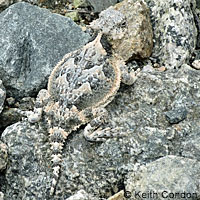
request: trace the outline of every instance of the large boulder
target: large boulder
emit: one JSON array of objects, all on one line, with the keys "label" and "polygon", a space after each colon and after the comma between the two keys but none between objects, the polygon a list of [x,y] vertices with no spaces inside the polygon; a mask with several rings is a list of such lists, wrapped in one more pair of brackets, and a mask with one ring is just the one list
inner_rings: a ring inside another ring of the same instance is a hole
[{"label": "large boulder", "polygon": [[42,88],[44,88],[47,83],[48,77],[57,62],[66,54],[84,45],[90,39],[89,34],[84,33],[78,25],[77,25],[70,19],[57,14],[53,14],[49,11],[27,3],[21,2],[23,3],[17,3],[4,10],[0,15],[0,76],[7,90],[7,95],[17,98],[27,96],[33,96]]},{"label": "large boulder", "polygon": [[151,11],[150,12],[153,29],[154,37],[154,46],[152,56],[152,60],[164,66],[169,69],[179,68],[183,64],[188,62],[194,52],[196,46],[197,38],[197,30],[195,25],[193,13],[196,6],[196,0],[164,0],[166,1],[160,0],[145,0],[147,3]]},{"label": "large boulder", "polygon": [[200,161],[190,159],[182,157],[176,156],[166,156],[146,165],[147,166],[141,166],[132,173],[129,174],[128,179],[126,186],[127,195],[130,191],[129,196],[136,200],[140,200],[143,197],[149,197],[146,199],[154,199],[158,200],[169,199],[174,199],[178,200],[185,199],[199,199],[200,194],[199,189],[199,175]]}]

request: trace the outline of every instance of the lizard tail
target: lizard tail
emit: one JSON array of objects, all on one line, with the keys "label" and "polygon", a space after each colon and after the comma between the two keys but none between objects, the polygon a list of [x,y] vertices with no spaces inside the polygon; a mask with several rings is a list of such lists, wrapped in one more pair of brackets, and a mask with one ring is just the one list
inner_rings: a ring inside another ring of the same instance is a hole
[{"label": "lizard tail", "polygon": [[59,177],[61,165],[62,159],[62,152],[65,140],[69,134],[63,130],[64,129],[58,127],[54,127],[49,130],[50,134],[50,138],[51,150],[52,153],[51,158],[53,174],[52,182],[50,190],[50,196],[54,196],[53,195],[55,191],[56,187]]}]

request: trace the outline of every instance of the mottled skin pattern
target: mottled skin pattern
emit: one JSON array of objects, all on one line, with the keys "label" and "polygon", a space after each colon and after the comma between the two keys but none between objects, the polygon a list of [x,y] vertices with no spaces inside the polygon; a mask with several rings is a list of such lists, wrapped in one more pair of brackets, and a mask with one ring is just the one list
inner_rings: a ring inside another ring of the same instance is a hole
[{"label": "mottled skin pattern", "polygon": [[59,62],[52,72],[49,79],[47,90],[41,90],[38,95],[36,100],[36,104],[33,112],[31,111],[26,112],[26,114],[30,123],[35,123],[42,120],[46,127],[49,133],[49,139],[52,154],[51,157],[53,173],[52,186],[49,193],[53,196],[59,176],[61,166],[62,154],[64,143],[70,133],[78,129],[82,125],[87,124],[84,130],[84,135],[87,140],[92,141],[103,141],[107,138],[113,136],[113,132],[109,128],[101,129],[101,124],[106,122],[107,118],[107,112],[105,106],[111,102],[120,86],[121,81],[129,85],[133,84],[136,79],[134,70],[128,73],[125,63],[116,56],[109,57],[100,42],[102,35],[100,32],[95,40],[87,44],[82,48],[71,53],[65,55],[63,59]]},{"label": "mottled skin pattern", "polygon": [[111,6],[109,8],[101,12],[98,19],[93,21],[89,26],[91,28],[95,30],[101,31],[102,33],[106,35],[113,40],[121,39],[127,31],[126,21],[126,17],[120,12],[113,8],[115,7]]}]

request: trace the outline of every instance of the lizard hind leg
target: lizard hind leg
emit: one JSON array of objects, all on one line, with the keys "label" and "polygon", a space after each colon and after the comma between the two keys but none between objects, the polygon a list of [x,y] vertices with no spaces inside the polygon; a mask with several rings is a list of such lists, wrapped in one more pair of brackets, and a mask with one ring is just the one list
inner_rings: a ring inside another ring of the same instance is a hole
[{"label": "lizard hind leg", "polygon": [[127,136],[128,135],[124,132],[124,128],[119,126],[113,128],[106,126],[108,127],[104,127],[108,121],[109,117],[107,110],[104,108],[96,108],[94,111],[94,116],[97,116],[92,120],[89,122],[85,128],[83,133],[86,140],[93,142],[103,142],[107,140],[108,138],[121,137]]},{"label": "lizard hind leg", "polygon": [[62,128],[56,127],[49,129],[50,136],[51,154],[52,154],[51,156],[52,160],[51,158],[53,173],[53,177],[50,190],[50,196],[52,196],[54,194],[59,177],[61,165],[62,159],[62,152],[65,140],[69,134],[70,133],[65,132]]},{"label": "lizard hind leg", "polygon": [[110,133],[111,129],[108,127],[104,129],[101,128],[101,125],[105,124],[108,120],[108,113],[106,109],[101,107],[99,108],[97,108],[93,109],[93,114],[94,118],[90,121],[85,128],[83,133],[86,140],[94,142],[95,141],[104,141],[107,139],[105,138],[111,137]]}]

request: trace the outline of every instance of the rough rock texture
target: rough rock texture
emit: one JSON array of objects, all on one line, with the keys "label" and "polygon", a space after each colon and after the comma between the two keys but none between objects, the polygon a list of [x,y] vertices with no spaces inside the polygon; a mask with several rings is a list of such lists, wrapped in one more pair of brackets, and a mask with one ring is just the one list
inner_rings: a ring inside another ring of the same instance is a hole
[{"label": "rough rock texture", "polygon": [[187,62],[194,51],[196,43],[197,30],[194,22],[193,13],[196,4],[195,0],[178,0],[180,1],[172,0],[165,0],[167,1],[159,0],[145,0],[150,8],[151,12],[150,12],[154,35],[154,45],[152,57],[155,61],[161,65],[165,65],[168,69],[179,68],[182,64]]},{"label": "rough rock texture", "polygon": [[21,116],[17,113],[15,108],[5,108],[1,114],[0,115],[0,129],[4,129],[8,126],[19,121],[20,121],[20,120],[22,116]]},{"label": "rough rock texture", "polygon": [[197,128],[195,132],[192,132],[192,134],[188,135],[187,134],[184,141],[181,141],[177,142],[177,144],[180,148],[181,155],[184,157],[187,157],[193,159],[198,159],[199,161],[200,153],[200,148],[199,144],[200,140],[200,136],[198,128]]},{"label": "rough rock texture", "polygon": [[110,6],[111,6],[123,0],[100,0],[102,1],[96,0],[87,0],[92,7],[94,12],[100,12],[104,10]]},{"label": "rough rock texture", "polygon": [[[109,112],[109,120],[107,127],[114,128],[117,126],[121,127],[120,132],[128,135],[121,138],[113,138],[101,143],[95,143],[87,142],[84,138],[82,129],[71,134],[68,139],[64,147],[61,175],[57,187],[57,192],[54,199],[65,199],[76,193],[79,190],[83,189],[88,193],[99,199],[105,199],[115,194],[123,188],[123,181],[126,175],[134,169],[135,162],[140,164],[145,163],[149,163],[170,154],[191,158],[199,160],[200,151],[198,143],[199,139],[200,107],[199,99],[200,95],[200,72],[191,68],[187,65],[183,65],[180,71],[152,72],[142,72],[136,83],[132,86],[122,86],[115,99],[107,108]],[[6,143],[9,149],[9,164],[6,172],[7,188],[5,192],[5,200],[10,200],[20,199],[47,199],[47,192],[51,184],[49,164],[50,160],[49,155],[49,150],[48,133],[44,132],[38,132],[37,125],[30,125],[26,122],[21,122],[7,128],[2,135],[3,142]],[[187,110],[187,117],[177,124],[172,125],[166,120],[165,115],[166,111],[174,110],[181,105]],[[181,165],[182,160],[175,156],[174,161]],[[190,181],[190,175],[188,171],[185,176]],[[170,176],[170,172],[168,170],[165,177]],[[156,161],[157,167],[161,164]]]},{"label": "rough rock texture", "polygon": [[55,65],[63,56],[65,54],[78,48],[88,42],[89,38],[89,35],[81,31],[81,29],[70,19],[51,13],[47,10],[36,7],[26,3],[18,3],[11,6],[0,14],[0,27],[2,27],[0,31],[0,77],[3,81],[6,88],[8,96],[12,96],[16,98],[26,96],[32,96],[37,93],[39,89],[44,88],[47,82],[47,78]]},{"label": "rough rock texture", "polygon": [[8,158],[7,146],[2,142],[0,140],[0,171],[4,170],[5,169],[7,164]]},{"label": "rough rock texture", "polygon": [[170,111],[165,112],[165,116],[167,120],[170,124],[176,124],[185,119],[187,115],[187,110],[183,107],[180,107],[176,108]]},{"label": "rough rock texture", "polygon": [[35,98],[27,97],[22,98],[20,101],[17,101],[12,97],[8,98],[6,98],[6,106],[0,115],[0,129],[4,129],[8,126],[13,124],[19,121],[23,117],[25,117],[16,112],[16,107],[22,110],[33,110],[35,102]]},{"label": "rough rock texture", "polygon": [[121,55],[122,59],[126,61],[132,58],[145,58],[150,56],[152,51],[153,45],[152,36],[153,38],[152,28],[149,15],[149,10],[144,2],[139,0],[129,1],[130,0],[125,0],[122,2],[117,4],[113,7],[110,7],[106,10],[101,12],[98,19],[92,22],[90,26],[92,28],[101,31],[108,36],[109,41],[112,46],[113,52],[117,54],[117,55]]},{"label": "rough rock texture", "polygon": [[76,8],[80,8],[89,6],[88,2],[85,0],[73,0],[73,6]]},{"label": "rough rock texture", "polygon": [[128,176],[128,179],[126,185],[126,190],[132,193],[131,196],[133,199],[140,200],[142,196],[146,195],[146,199],[154,199],[158,200],[169,199],[175,199],[179,200],[184,199],[199,199],[200,195],[199,186],[199,174],[200,162],[191,159],[175,156],[167,156],[148,164],[145,166],[141,166]]},{"label": "rough rock texture", "polygon": [[4,103],[6,96],[6,91],[3,85],[1,79],[0,81],[0,114],[2,112]]},{"label": "rough rock texture", "polygon": [[67,200],[85,200],[94,199],[94,197],[93,197],[83,190],[78,191],[75,195],[74,195],[66,199]]},{"label": "rough rock texture", "polygon": [[[48,169],[48,166],[41,165],[42,160],[46,157],[42,152],[47,149],[48,144],[44,142],[46,138],[44,134],[40,133],[36,133],[36,126],[29,127],[28,123],[17,123],[7,128],[6,133],[3,137],[8,145],[9,153],[9,159],[10,163],[7,167],[6,175],[8,190],[5,191],[9,192],[3,197],[6,199],[28,199],[26,200],[33,199],[46,199],[45,197],[47,192],[49,181],[48,177],[46,177],[45,173]],[[11,182],[16,178],[17,182]],[[24,186],[21,188],[22,184]]]},{"label": "rough rock texture", "polygon": [[200,8],[200,0],[196,0],[197,8]]},{"label": "rough rock texture", "polygon": [[4,200],[4,195],[1,191],[0,194],[0,200]]},{"label": "rough rock texture", "polygon": [[90,8],[94,13],[98,13],[106,9],[111,6],[115,5],[117,3],[123,1],[121,0],[100,0],[102,1],[96,0],[73,0],[73,4],[75,8],[87,7],[91,7]]}]

